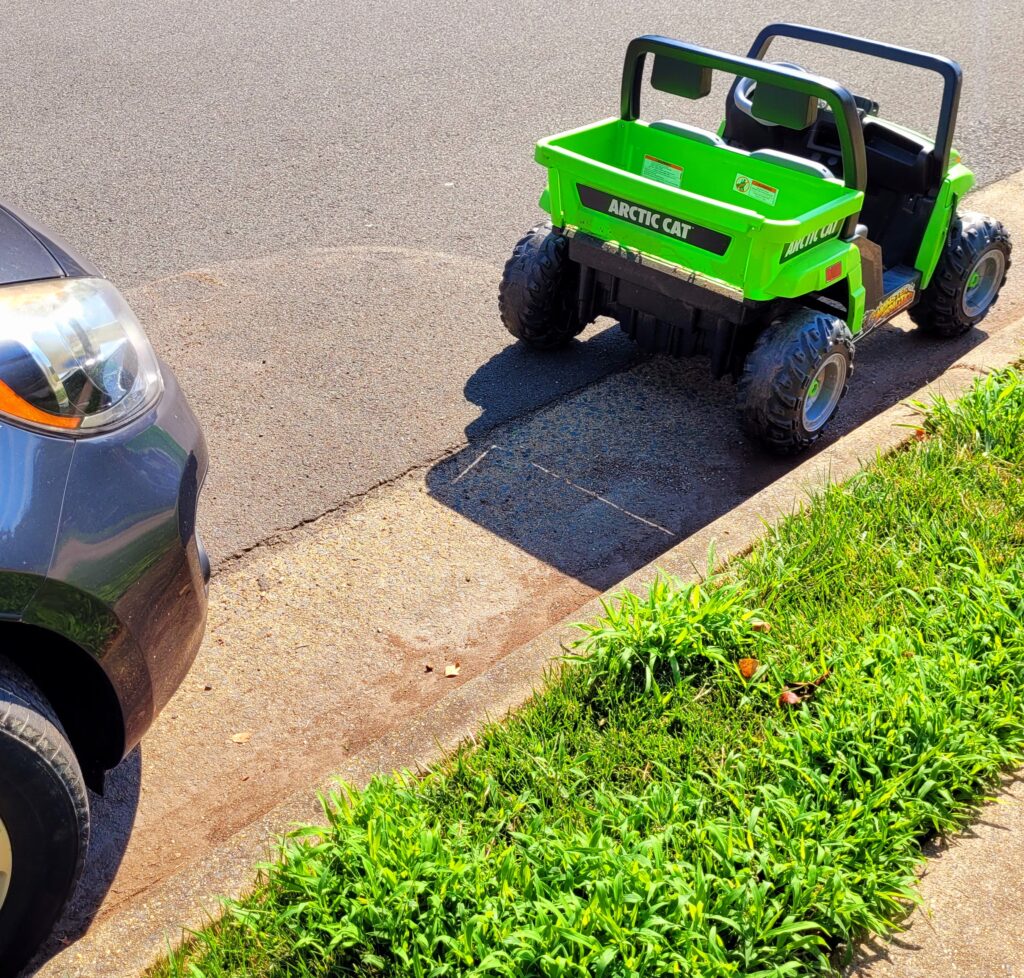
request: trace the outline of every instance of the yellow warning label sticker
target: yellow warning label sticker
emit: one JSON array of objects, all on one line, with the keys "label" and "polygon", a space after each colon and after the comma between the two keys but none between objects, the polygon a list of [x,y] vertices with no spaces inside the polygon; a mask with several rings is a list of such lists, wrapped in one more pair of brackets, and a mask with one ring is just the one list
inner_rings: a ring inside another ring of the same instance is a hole
[{"label": "yellow warning label sticker", "polygon": [[771,206],[775,205],[779,193],[778,189],[762,182],[741,174],[737,174],[734,184],[734,191]]},{"label": "yellow warning label sticker", "polygon": [[645,155],[642,167],[642,176],[661,183],[678,188],[680,187],[683,174],[683,167],[654,157],[649,155]]}]

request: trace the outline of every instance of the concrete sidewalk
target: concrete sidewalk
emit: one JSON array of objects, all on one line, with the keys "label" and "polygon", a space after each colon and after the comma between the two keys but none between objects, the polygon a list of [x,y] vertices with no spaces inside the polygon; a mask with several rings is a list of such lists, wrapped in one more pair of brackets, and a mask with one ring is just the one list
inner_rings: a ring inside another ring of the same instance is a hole
[{"label": "concrete sidewalk", "polygon": [[1024,973],[1024,905],[1021,900],[1024,871],[1024,783],[1015,777],[985,806],[965,832],[945,842],[930,846],[921,884],[923,903],[906,922],[906,930],[888,942],[871,941],[860,947],[852,965],[843,971],[845,978],[1020,978]]}]

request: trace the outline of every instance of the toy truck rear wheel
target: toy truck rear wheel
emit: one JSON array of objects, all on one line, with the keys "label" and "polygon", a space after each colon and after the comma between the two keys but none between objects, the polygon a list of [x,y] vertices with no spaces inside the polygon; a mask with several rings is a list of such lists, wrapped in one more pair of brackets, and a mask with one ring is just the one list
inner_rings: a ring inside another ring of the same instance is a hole
[{"label": "toy truck rear wheel", "polygon": [[947,241],[929,285],[923,292],[920,301],[908,312],[911,318],[922,332],[941,337],[952,338],[965,334],[984,318],[997,299],[1010,265],[1011,242],[1002,223],[980,214],[966,213],[954,219]]},{"label": "toy truck rear wheel", "polygon": [[514,337],[537,349],[550,350],[566,346],[587,324],[580,321],[577,310],[578,268],[568,257],[568,240],[552,230],[550,222],[533,227],[517,244],[505,267],[499,290],[499,309],[504,325]]},{"label": "toy truck rear wheel", "polygon": [[738,386],[738,405],[744,427],[748,434],[778,454],[791,454],[807,448],[815,442],[835,415],[853,369],[854,350],[852,337],[846,324],[835,316],[808,309],[797,309],[776,320],[762,332],[745,362]]}]

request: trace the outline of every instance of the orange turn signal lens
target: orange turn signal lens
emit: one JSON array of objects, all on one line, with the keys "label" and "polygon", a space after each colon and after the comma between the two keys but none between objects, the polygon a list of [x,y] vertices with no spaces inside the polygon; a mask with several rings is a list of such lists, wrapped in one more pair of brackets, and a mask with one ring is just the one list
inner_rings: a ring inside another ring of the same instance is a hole
[{"label": "orange turn signal lens", "polygon": [[82,417],[67,417],[55,415],[37,408],[16,393],[4,382],[0,380],[0,415],[7,415],[33,424],[51,427],[63,430],[78,429],[81,425]]}]

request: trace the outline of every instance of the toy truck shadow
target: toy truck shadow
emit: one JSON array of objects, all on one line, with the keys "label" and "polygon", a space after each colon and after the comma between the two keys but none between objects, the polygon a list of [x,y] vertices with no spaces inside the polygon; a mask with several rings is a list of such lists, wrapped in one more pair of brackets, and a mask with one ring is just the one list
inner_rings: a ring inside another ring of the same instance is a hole
[{"label": "toy truck shadow", "polygon": [[[431,472],[430,487],[439,499],[557,569],[599,590],[607,587],[755,494],[793,465],[784,459],[829,441],[929,382],[981,338],[977,328],[997,300],[1011,263],[1010,237],[1000,221],[958,208],[974,179],[952,144],[962,81],[960,65],[942,56],[800,25],[768,24],[744,58],[653,34],[634,39],[626,49],[618,115],[538,140],[535,157],[548,173],[539,204],[551,220],[533,227],[514,247],[498,288],[500,318],[510,335],[540,354],[564,350],[598,317],[612,317],[645,352],[671,355],[603,381],[479,443]],[[942,93],[934,135],[918,133],[882,115],[880,103],[791,62],[768,62],[769,47],[779,37],[918,68],[942,79]],[[646,122],[640,113],[648,61],[650,87],[678,98],[676,109],[710,94],[715,73],[733,77],[717,132],[666,119]],[[471,399],[485,390],[529,386],[528,372],[502,353],[466,386]],[[891,323],[905,310],[921,336]],[[778,455],[772,461],[752,441]]]},{"label": "toy truck shadow", "polygon": [[[431,468],[426,480],[432,497],[560,572],[599,591],[607,588],[744,501],[808,457],[778,459],[744,438],[734,406],[734,387],[728,380],[709,381],[706,363],[655,356],[626,371],[609,376],[518,421],[502,424],[476,437],[466,449]],[[857,343],[858,371],[863,370],[862,382],[854,386],[817,450],[913,393],[987,337],[978,329],[952,343],[934,343],[912,331],[904,316]],[[523,356],[521,347],[511,345],[478,369],[466,384],[466,398],[480,405],[484,413],[467,433],[486,428],[489,412],[506,416],[510,384],[528,388],[539,381],[528,372],[512,368]],[[599,332],[585,343],[607,343]],[[536,391],[524,390],[520,396],[535,400]]]}]

